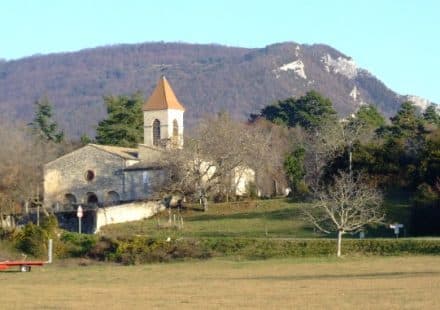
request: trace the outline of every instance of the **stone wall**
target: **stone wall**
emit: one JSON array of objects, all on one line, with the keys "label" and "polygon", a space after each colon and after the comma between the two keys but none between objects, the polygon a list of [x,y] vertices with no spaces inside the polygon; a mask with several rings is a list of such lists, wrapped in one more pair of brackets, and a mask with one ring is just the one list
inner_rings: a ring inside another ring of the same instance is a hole
[{"label": "stone wall", "polygon": [[143,161],[151,163],[155,163],[159,161],[161,156],[162,156],[163,150],[160,149],[156,147],[148,146],[144,144],[140,144],[139,143],[138,148],[139,159]]},{"label": "stone wall", "polygon": [[[65,195],[70,194],[74,196],[77,203],[86,203],[90,193],[94,193],[97,197],[99,202],[105,202],[108,198],[108,192],[115,192],[119,195],[121,200],[127,200],[126,195],[123,170],[125,167],[124,159],[118,156],[98,149],[92,146],[88,145],[48,163],[45,167],[44,176],[44,195],[45,205],[49,207],[57,203],[63,204],[65,201]],[[91,171],[94,177],[90,180],[85,179],[87,171]]]},{"label": "stone wall", "polygon": [[130,170],[124,172],[125,179],[126,193],[127,200],[140,200],[151,199],[154,193],[153,191],[156,184],[161,184],[162,180],[162,170],[157,170],[153,169],[151,170]]},{"label": "stone wall", "polygon": [[164,205],[158,202],[153,202],[137,202],[110,207],[104,208],[99,208],[96,212],[96,220],[95,233],[99,231],[101,227],[106,225],[140,220],[148,218],[165,209]]}]

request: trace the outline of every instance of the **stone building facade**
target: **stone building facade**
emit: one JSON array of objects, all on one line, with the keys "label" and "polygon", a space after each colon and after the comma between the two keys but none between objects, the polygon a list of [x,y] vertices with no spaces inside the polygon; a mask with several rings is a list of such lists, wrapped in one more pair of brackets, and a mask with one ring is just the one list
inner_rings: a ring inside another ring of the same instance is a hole
[{"label": "stone building facade", "polygon": [[46,207],[57,207],[71,205],[91,205],[102,206],[118,204],[126,202],[150,199],[154,193],[155,184],[160,183],[163,171],[156,165],[164,147],[183,147],[183,116],[185,109],[176,97],[171,87],[165,77],[161,77],[153,93],[143,106],[144,122],[144,143],[137,148],[128,148],[90,144],[83,147],[46,164],[44,174],[44,202]]},{"label": "stone building facade", "polygon": [[[138,144],[138,148],[127,148],[112,146],[92,144],[87,145],[46,164],[44,174],[44,203],[46,207],[52,207],[64,210],[68,207],[80,205],[94,207],[102,207],[121,204],[136,201],[152,199],[158,184],[161,184],[164,172],[158,164],[159,159],[165,148],[183,148],[183,117],[185,109],[176,97],[166,78],[162,76],[150,97],[143,106],[144,132],[144,144]],[[235,183],[238,196],[246,193],[248,181],[253,181],[255,174],[249,168],[237,168],[231,181]]]},{"label": "stone building facade", "polygon": [[44,192],[46,206],[84,204],[95,204],[101,206],[116,204],[129,201],[148,199],[152,193],[152,182],[160,176],[160,170],[153,165],[144,165],[141,170],[135,166],[140,163],[137,149],[90,144],[63,156],[45,165]]}]

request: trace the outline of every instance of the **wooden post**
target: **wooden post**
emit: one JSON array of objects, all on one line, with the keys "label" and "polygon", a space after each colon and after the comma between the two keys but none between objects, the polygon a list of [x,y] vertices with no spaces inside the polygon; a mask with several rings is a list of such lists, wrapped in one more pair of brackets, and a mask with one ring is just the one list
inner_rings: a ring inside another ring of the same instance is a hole
[{"label": "wooden post", "polygon": [[37,226],[40,226],[40,206],[38,203],[37,208]]}]

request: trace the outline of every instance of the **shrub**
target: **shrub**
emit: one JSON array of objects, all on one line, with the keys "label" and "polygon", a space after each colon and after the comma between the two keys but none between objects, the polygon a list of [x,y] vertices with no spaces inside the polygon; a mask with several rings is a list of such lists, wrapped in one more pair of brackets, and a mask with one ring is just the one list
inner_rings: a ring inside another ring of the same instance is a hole
[{"label": "shrub", "polygon": [[125,264],[137,264],[155,262],[167,262],[173,260],[180,260],[186,258],[195,258],[200,259],[207,258],[211,256],[209,252],[201,246],[199,242],[195,240],[174,240],[169,242],[162,240],[154,239],[143,237],[135,237],[127,240],[118,240],[118,246],[114,257],[115,261]]},{"label": "shrub", "polygon": [[96,259],[102,261],[109,261],[107,260],[114,261],[115,259],[115,255],[118,245],[117,241],[107,237],[101,237],[90,250],[87,255],[89,258]]},{"label": "shrub", "polygon": [[[143,237],[136,237],[118,241],[102,238],[89,253],[89,257],[108,260],[126,264],[139,264],[155,262],[166,262],[190,258],[205,259],[215,256],[230,256],[243,257],[249,259],[261,259],[287,257],[305,257],[336,256],[336,239],[300,239],[296,240],[282,239],[256,239],[234,238],[215,238],[175,240],[168,242],[161,240]],[[347,255],[390,255],[419,254],[440,255],[440,240],[388,239],[349,239],[343,241],[343,252]]]},{"label": "shrub", "polygon": [[[156,262],[166,262],[187,259],[206,259],[214,256],[223,257],[221,256],[243,257],[249,259],[259,259],[293,257],[313,257],[336,256],[336,239],[262,239],[240,238],[212,238],[172,240],[168,242],[162,239],[156,239],[144,237],[135,237],[116,240],[104,237],[66,232],[60,237],[58,252],[58,257],[86,257],[99,260],[112,261],[128,265]],[[342,244],[342,250],[345,255],[384,255],[388,256],[395,255],[440,255],[440,240],[426,239],[345,239]],[[20,238],[17,247],[30,254],[41,257],[46,251],[45,247],[46,243],[42,241],[46,238],[46,231],[29,223],[20,234]]]},{"label": "shrub", "polygon": [[75,233],[71,232],[64,232],[59,240],[62,242],[62,246],[59,248],[59,252],[55,252],[58,257],[83,257],[89,255],[92,251],[98,241],[98,237],[96,235],[82,234]]},{"label": "shrub", "polygon": [[59,228],[58,221],[55,215],[50,215],[48,216],[47,216],[42,219],[40,227],[47,232],[48,237],[52,238],[56,237],[58,228]]},{"label": "shrub", "polygon": [[16,231],[14,230],[4,229],[0,227],[0,240],[4,240],[11,241],[13,240],[16,233]]},{"label": "shrub", "polygon": [[[212,252],[214,256],[243,256],[247,258],[295,257],[332,256],[336,254],[336,240],[332,239],[302,239],[295,240],[269,239],[255,239],[224,238],[220,239],[207,239],[201,240],[205,249]],[[394,239],[349,239],[342,242],[343,252],[349,255],[391,255],[414,254],[421,254],[440,255],[440,240]]]},{"label": "shrub", "polygon": [[43,257],[45,254],[46,256],[47,248],[46,244],[48,239],[48,234],[43,228],[38,226],[31,223],[28,223],[20,233],[16,237],[16,248],[24,252],[24,253],[32,255],[38,257]]}]

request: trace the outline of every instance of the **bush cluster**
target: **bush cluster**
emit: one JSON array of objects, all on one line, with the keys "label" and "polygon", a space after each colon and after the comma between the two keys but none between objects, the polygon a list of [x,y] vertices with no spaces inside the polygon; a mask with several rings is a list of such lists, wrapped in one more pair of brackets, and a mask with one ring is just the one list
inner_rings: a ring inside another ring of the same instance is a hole
[{"label": "bush cluster", "polygon": [[[290,257],[307,257],[334,256],[336,252],[336,239],[301,239],[296,240],[278,239],[215,238],[197,239],[184,239],[168,241],[142,237],[135,237],[122,240],[111,240],[103,238],[86,255],[93,258],[118,262],[124,264],[138,264],[154,262],[165,262],[186,259],[204,259],[212,257],[231,256],[242,257],[248,259],[258,259]],[[440,255],[440,240],[417,239],[371,239],[359,240],[349,239],[343,241],[343,253],[350,255],[390,255],[423,254]],[[102,241],[106,246],[99,245]]]},{"label": "bush cluster", "polygon": [[18,233],[14,238],[16,248],[24,253],[29,254],[36,257],[41,257],[45,256],[47,252],[47,248],[48,232],[41,227],[30,223],[25,226],[23,230]]},{"label": "bush cluster", "polygon": [[10,235],[11,240],[15,245],[16,249],[17,249],[24,253],[37,257],[41,258],[46,257],[47,253],[47,243],[50,238],[54,240],[54,248],[56,253],[58,248],[62,245],[57,241],[58,231],[58,222],[55,216],[51,215],[41,219],[41,224],[42,225],[38,226],[30,222],[24,226],[22,230],[15,232]]},{"label": "bush cluster", "polygon": [[[294,257],[334,256],[336,253],[336,239],[299,239],[295,240],[281,239],[239,239],[235,238],[225,239],[206,239],[202,241],[205,248],[211,250],[213,255],[224,256],[242,256],[248,258]],[[428,239],[348,239],[343,241],[342,246],[342,251],[348,255],[392,255],[421,254],[440,255],[440,240]]]},{"label": "bush cluster", "polygon": [[[336,256],[336,239],[280,239],[224,238],[182,239],[168,241],[141,236],[127,238],[113,239],[103,236],[63,232],[60,237],[54,236],[56,229],[56,223],[49,219],[40,227],[29,223],[18,234],[8,234],[7,238],[14,238],[16,247],[22,251],[37,257],[42,257],[46,255],[48,237],[54,238],[55,244],[55,256],[60,258],[73,257],[84,257],[104,261],[111,261],[126,264],[139,264],[155,262],[166,262],[187,259],[205,259],[215,256],[219,257],[223,256],[242,257],[248,259],[258,259],[290,257],[305,257]],[[342,244],[342,252],[347,255],[406,255],[410,254],[440,255],[440,240],[432,239],[345,239]],[[2,237],[6,239],[6,234],[2,231]]]},{"label": "bush cluster", "polygon": [[55,247],[55,255],[60,258],[73,257],[82,257],[90,255],[92,252],[92,250],[96,245],[98,241],[98,237],[96,235],[82,234],[75,233],[69,232],[64,232],[60,237],[59,242],[57,242],[58,246]]},{"label": "bush cluster", "polygon": [[117,262],[125,264],[137,264],[155,262],[166,262],[174,260],[178,260],[194,258],[198,259],[209,258],[211,255],[208,249],[202,246],[198,240],[189,240],[169,241],[154,239],[143,237],[135,237],[125,240],[118,240],[116,252],[112,258]]}]

